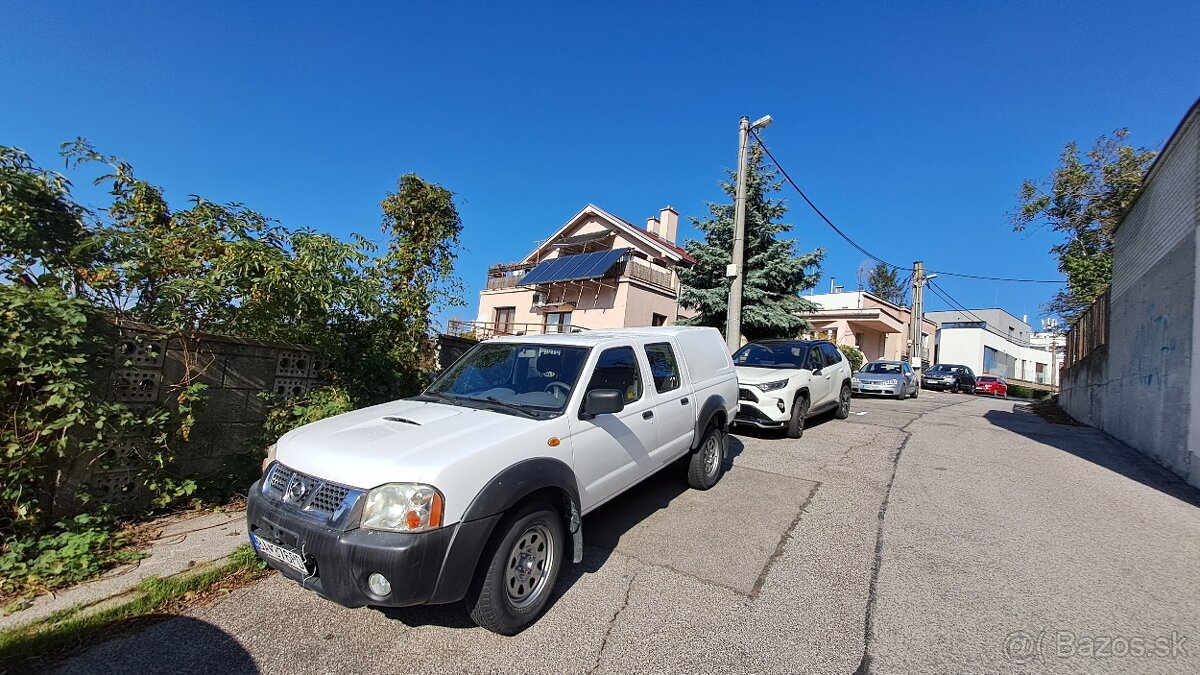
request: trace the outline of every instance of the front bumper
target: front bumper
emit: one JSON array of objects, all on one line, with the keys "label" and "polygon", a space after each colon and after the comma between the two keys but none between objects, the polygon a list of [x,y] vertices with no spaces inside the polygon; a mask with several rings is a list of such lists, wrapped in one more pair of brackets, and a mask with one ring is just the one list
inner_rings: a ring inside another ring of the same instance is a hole
[{"label": "front bumper", "polygon": [[776,392],[765,393],[753,388],[742,386],[739,392],[738,409],[733,423],[737,425],[755,426],[761,428],[779,428],[787,424],[790,418],[790,400],[772,395]]},{"label": "front bumper", "polygon": [[875,395],[896,396],[904,388],[904,384],[883,385],[866,382],[855,383],[851,381],[851,393],[858,395]]},{"label": "front bumper", "polygon": [[[261,553],[260,557],[286,577],[332,601],[348,607],[377,606],[405,606],[454,602],[465,596],[483,548],[500,515],[461,523],[422,533],[393,533],[356,528],[345,530],[332,529],[264,497],[257,481],[251,488],[248,499],[247,520],[249,534],[301,554],[306,566],[305,573]],[[367,576],[378,572],[389,580],[392,591],[386,596],[375,595],[367,587]]]},{"label": "front bumper", "polygon": [[924,380],[920,383],[922,388],[941,391],[947,390],[953,387],[955,383],[953,382],[946,382],[939,380]]}]

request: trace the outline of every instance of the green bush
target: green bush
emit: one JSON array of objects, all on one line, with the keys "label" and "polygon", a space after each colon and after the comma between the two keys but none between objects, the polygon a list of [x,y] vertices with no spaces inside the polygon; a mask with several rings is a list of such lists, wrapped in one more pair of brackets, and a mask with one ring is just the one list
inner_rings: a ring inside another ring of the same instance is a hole
[{"label": "green bush", "polygon": [[1050,392],[1043,390],[1031,388],[1016,384],[1008,383],[1007,396],[1020,398],[1041,400],[1050,397]]},{"label": "green bush", "polygon": [[845,356],[850,363],[852,372],[858,372],[864,364],[865,358],[862,352],[855,347],[848,345],[840,345],[839,349]]},{"label": "green bush", "polygon": [[[309,391],[304,397],[296,399],[280,400],[272,394],[263,394],[268,400],[269,406],[263,432],[263,449],[294,428],[329,417],[354,410],[360,406],[360,402],[355,400],[344,388],[336,385],[326,385]],[[263,455],[259,455],[260,462]]]},{"label": "green bush", "polygon": [[141,554],[124,548],[128,541],[127,534],[116,530],[108,519],[94,515],[82,514],[56,524],[40,536],[12,537],[3,542],[3,552],[0,556],[0,593],[8,595],[55,588],[93,577],[114,564],[138,558]]}]

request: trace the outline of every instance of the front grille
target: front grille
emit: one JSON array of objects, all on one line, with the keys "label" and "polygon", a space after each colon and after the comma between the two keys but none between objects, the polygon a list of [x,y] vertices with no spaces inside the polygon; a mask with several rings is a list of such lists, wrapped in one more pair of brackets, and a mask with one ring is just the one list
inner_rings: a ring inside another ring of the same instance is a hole
[{"label": "front grille", "polygon": [[293,475],[293,472],[282,465],[276,464],[270,475],[269,482],[271,489],[282,495]]},{"label": "front grille", "polygon": [[323,484],[317,491],[309,504],[308,508],[312,510],[331,514],[337,511],[350,491],[347,487],[330,484]]},{"label": "front grille", "polygon": [[759,400],[755,394],[748,389],[744,388],[739,388],[738,399],[748,401],[754,402],[758,402]]},{"label": "front grille", "polygon": [[326,481],[293,470],[277,462],[269,470],[263,492],[269,499],[298,511],[307,516],[330,522],[337,520],[350,511],[363,492],[349,487]]}]

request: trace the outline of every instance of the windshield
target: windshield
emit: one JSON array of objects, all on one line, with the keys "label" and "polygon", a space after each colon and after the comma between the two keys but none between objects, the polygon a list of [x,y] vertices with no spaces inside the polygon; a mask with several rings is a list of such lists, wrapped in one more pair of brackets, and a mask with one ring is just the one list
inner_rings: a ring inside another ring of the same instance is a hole
[{"label": "windshield", "polygon": [[900,363],[889,363],[877,362],[869,364],[862,369],[862,372],[867,373],[892,374],[899,374],[903,371]]},{"label": "windshield", "polygon": [[997,381],[995,377],[983,376],[982,376],[978,378],[978,381],[983,382],[993,382]]},{"label": "windshield", "polygon": [[946,374],[963,372],[963,368],[960,366],[955,366],[939,364],[926,371],[931,374],[938,373],[946,373]]},{"label": "windshield", "polygon": [[425,396],[444,396],[460,401],[477,401],[513,405],[529,410],[562,412],[577,381],[588,352],[588,348],[551,345],[508,343],[485,343],[474,347],[431,385],[425,392]]},{"label": "windshield", "polygon": [[733,355],[733,361],[736,366],[788,369],[797,369],[802,367],[804,351],[807,345],[797,342],[783,342],[779,343],[752,343],[743,347]]}]

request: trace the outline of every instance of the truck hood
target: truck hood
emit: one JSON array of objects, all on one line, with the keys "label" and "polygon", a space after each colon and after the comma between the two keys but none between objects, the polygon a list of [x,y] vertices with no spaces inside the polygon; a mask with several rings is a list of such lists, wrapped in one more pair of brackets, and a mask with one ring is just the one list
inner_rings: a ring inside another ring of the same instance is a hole
[{"label": "truck hood", "polygon": [[790,378],[801,372],[801,369],[789,368],[763,368],[739,366],[735,369],[738,380],[740,384],[755,384],[776,381]]},{"label": "truck hood", "polygon": [[278,439],[276,459],[288,467],[316,477],[352,487],[368,489],[390,482],[426,482],[437,468],[471,453],[478,453],[522,435],[535,433],[542,422],[495,411],[423,401],[399,400],[339,415],[297,428]]}]

